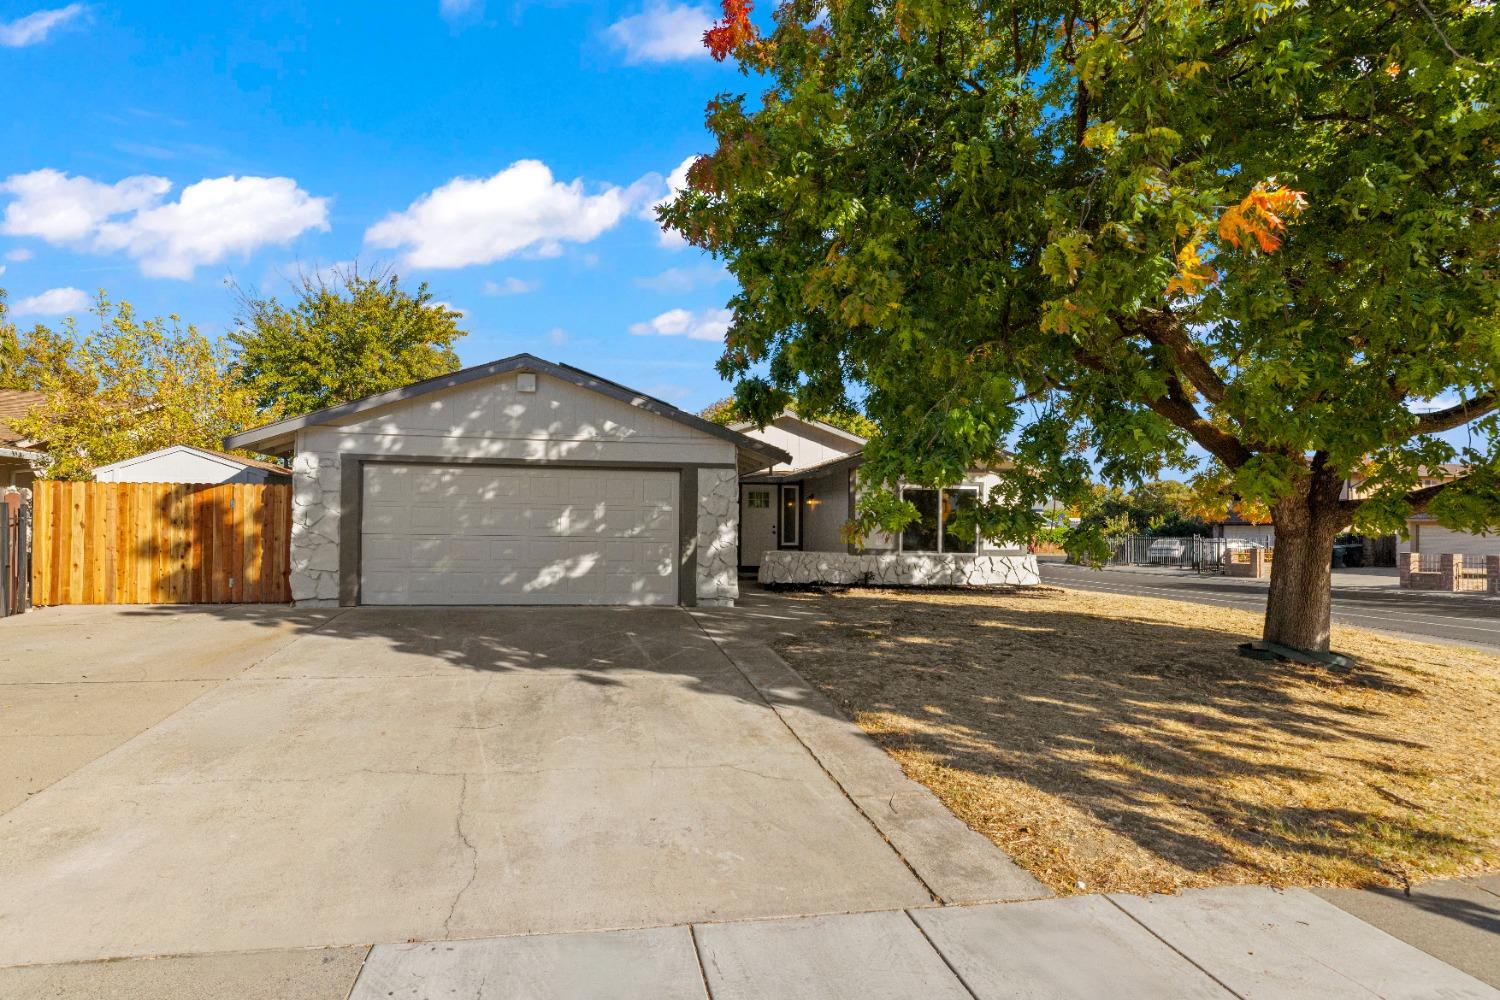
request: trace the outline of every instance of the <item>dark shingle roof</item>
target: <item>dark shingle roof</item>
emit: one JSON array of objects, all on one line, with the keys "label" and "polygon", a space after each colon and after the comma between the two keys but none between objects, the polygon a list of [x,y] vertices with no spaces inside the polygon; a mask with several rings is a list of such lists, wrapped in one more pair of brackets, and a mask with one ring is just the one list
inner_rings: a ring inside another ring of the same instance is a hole
[{"label": "dark shingle roof", "polygon": [[44,393],[21,390],[0,390],[0,445],[12,445],[22,440],[23,436],[16,432],[11,425],[11,421],[22,417],[30,410],[45,401],[46,397]]}]

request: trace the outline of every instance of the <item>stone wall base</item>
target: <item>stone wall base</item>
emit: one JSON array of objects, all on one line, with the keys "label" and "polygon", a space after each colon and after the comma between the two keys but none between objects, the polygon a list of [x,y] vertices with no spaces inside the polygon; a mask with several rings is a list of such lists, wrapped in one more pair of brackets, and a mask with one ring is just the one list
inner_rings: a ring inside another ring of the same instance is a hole
[{"label": "stone wall base", "polygon": [[764,553],[757,577],[762,584],[816,584],[894,586],[1031,586],[1041,582],[1035,556],[1029,554],[984,556],[925,553],[885,553],[853,555],[845,553],[790,550]]}]

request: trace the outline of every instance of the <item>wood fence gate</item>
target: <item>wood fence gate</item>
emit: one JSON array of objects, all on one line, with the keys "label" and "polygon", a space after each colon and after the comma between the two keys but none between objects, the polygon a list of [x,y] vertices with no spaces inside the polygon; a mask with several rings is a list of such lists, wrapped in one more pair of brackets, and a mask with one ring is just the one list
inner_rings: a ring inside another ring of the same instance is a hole
[{"label": "wood fence gate", "polygon": [[31,575],[30,552],[30,506],[20,492],[13,491],[0,494],[0,617],[21,613],[29,608]]},{"label": "wood fence gate", "polygon": [[289,602],[291,488],[287,485],[114,483],[37,481],[33,488],[32,602],[36,606],[67,604],[228,603]]}]

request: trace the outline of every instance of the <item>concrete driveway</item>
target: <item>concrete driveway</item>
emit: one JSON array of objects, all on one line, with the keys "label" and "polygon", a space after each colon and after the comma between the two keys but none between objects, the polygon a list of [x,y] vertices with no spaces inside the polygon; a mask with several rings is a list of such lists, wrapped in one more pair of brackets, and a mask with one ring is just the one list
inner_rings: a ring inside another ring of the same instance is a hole
[{"label": "concrete driveway", "polygon": [[[950,850],[943,818],[925,813],[934,877],[918,878],[929,862],[897,853],[903,830],[884,832],[829,770],[854,773],[894,809],[918,792],[881,753],[790,680],[767,696],[689,613],[674,609],[359,609],[305,614],[277,608],[55,608],[0,622],[0,729],[13,747],[57,741],[10,782],[0,825],[0,967],[153,955],[185,955],[632,927],[931,905],[946,872],[974,843]],[[1024,877],[1019,892],[977,890],[977,896],[1040,895]],[[831,762],[812,752],[819,743],[835,747]]]}]

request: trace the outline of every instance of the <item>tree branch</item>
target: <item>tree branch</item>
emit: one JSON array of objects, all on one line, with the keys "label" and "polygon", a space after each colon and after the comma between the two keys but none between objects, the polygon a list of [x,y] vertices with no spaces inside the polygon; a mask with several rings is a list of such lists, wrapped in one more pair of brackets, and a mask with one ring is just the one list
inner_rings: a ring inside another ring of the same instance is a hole
[{"label": "tree branch", "polygon": [[[1168,393],[1166,397],[1145,401],[1145,405],[1162,417],[1185,431],[1201,446],[1231,469],[1237,469],[1250,460],[1254,454],[1251,449],[1233,435],[1216,426],[1201,415],[1193,404],[1179,378],[1173,372],[1165,372]],[[1104,374],[1113,374],[1114,368],[1081,348],[1077,348],[1074,353],[1076,360],[1085,367]]]},{"label": "tree branch", "polygon": [[[1406,494],[1405,499],[1415,513],[1425,513],[1433,500],[1445,490],[1467,477],[1459,476],[1437,484],[1413,490]],[[1352,515],[1365,501],[1365,499],[1349,499],[1340,501],[1339,506],[1346,512]]]},{"label": "tree branch", "polygon": [[1447,408],[1419,415],[1414,434],[1431,434],[1451,430],[1494,410],[1500,405],[1500,395],[1492,391]]},{"label": "tree branch", "polygon": [[1179,379],[1174,374],[1167,374],[1168,396],[1146,403],[1152,410],[1183,429],[1203,447],[1231,469],[1238,469],[1253,457],[1252,451],[1236,437],[1216,426],[1202,416],[1193,405]]},{"label": "tree branch", "polygon": [[1174,318],[1162,316],[1142,324],[1142,333],[1152,342],[1166,348],[1181,371],[1198,391],[1211,403],[1217,405],[1222,403],[1227,392],[1227,386],[1191,340],[1186,330]]}]

